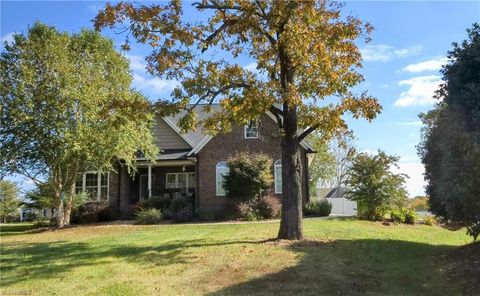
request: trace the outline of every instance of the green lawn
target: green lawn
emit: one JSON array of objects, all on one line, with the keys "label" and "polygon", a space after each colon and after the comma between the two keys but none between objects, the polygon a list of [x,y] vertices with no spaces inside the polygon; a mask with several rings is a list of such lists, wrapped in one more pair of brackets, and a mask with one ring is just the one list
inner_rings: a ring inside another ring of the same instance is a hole
[{"label": "green lawn", "polygon": [[450,281],[445,271],[445,255],[457,246],[470,242],[463,229],[455,232],[438,227],[397,225],[384,226],[380,223],[374,223],[349,219],[305,219],[306,241],[294,243],[270,241],[277,233],[278,223],[219,224],[207,225],[170,225],[148,226],[126,225],[84,226],[55,231],[35,233],[19,233],[26,230],[24,225],[10,226],[1,225],[1,295],[228,295],[459,295],[462,289],[456,281]]}]

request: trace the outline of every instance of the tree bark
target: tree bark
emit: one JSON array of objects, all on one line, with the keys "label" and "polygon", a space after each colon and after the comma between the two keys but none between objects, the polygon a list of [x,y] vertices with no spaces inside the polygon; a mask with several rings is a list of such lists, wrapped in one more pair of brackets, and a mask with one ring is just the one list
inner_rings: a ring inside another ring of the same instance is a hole
[{"label": "tree bark", "polygon": [[278,235],[278,239],[299,240],[303,239],[302,206],[302,180],[301,175],[302,164],[300,154],[300,147],[298,139],[296,135],[297,123],[296,110],[292,109],[285,113],[284,118],[284,129],[285,133],[282,139],[282,207],[280,229]]},{"label": "tree bark", "polygon": [[75,183],[74,183],[70,186],[70,190],[66,200],[65,203],[63,217],[64,215],[64,225],[69,225],[70,223],[71,214],[73,203],[73,198],[75,194]]},{"label": "tree bark", "polygon": [[62,228],[64,225],[63,205],[63,203],[61,195],[61,189],[59,188],[54,188],[55,209],[56,215],[56,224],[58,228]]}]

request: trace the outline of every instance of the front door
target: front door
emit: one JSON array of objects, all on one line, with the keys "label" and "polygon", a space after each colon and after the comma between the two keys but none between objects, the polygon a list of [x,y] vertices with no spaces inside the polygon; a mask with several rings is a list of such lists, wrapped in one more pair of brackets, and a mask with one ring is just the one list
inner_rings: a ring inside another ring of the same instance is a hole
[{"label": "front door", "polygon": [[[141,200],[148,199],[149,196],[148,191],[148,175],[140,175],[139,182],[139,200]],[[153,184],[155,175],[152,174],[152,186]]]}]

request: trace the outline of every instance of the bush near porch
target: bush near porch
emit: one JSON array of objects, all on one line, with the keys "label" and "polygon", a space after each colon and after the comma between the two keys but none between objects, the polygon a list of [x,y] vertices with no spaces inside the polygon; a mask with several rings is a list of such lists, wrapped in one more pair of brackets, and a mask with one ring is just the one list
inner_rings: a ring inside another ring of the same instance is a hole
[{"label": "bush near porch", "polygon": [[193,205],[186,197],[179,194],[172,194],[170,195],[155,196],[148,199],[142,201],[138,203],[136,215],[137,217],[146,210],[151,209],[155,209],[161,211],[162,215],[165,219],[170,219],[176,222],[188,222],[194,220],[194,214]]}]

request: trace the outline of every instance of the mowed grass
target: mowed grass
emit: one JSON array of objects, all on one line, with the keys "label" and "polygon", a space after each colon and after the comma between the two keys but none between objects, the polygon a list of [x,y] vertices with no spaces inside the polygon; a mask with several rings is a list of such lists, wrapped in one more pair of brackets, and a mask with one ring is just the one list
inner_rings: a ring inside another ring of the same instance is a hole
[{"label": "mowed grass", "polygon": [[459,295],[462,290],[458,283],[450,280],[444,269],[446,255],[457,246],[470,242],[463,229],[455,232],[438,227],[397,225],[385,226],[381,224],[351,219],[305,219],[306,240],[298,243],[271,241],[276,235],[279,227],[278,222],[270,223],[141,226],[137,225],[113,225],[81,226],[61,230],[35,233],[19,233],[25,230],[25,226],[1,226],[1,295],[367,295]]}]

